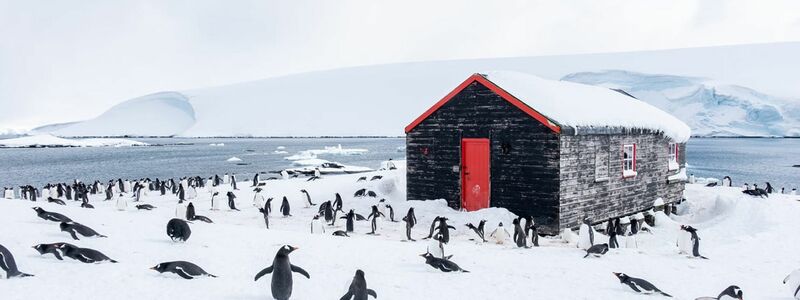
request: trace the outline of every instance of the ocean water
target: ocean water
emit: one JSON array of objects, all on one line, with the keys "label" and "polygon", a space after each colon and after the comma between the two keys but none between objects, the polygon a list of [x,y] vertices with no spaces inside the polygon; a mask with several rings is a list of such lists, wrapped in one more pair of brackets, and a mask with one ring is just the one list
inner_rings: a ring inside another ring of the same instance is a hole
[{"label": "ocean water", "polygon": [[[152,144],[161,144],[166,146],[146,147],[89,148],[0,149],[0,186],[18,186],[24,184],[42,185],[48,182],[68,182],[78,178],[86,182],[97,180],[106,181],[113,178],[167,178],[194,175],[208,177],[214,174],[234,173],[239,174],[239,179],[252,178],[253,173],[271,171],[292,167],[291,162],[283,158],[299,151],[339,145],[345,148],[361,148],[370,150],[362,155],[320,155],[319,158],[351,165],[378,168],[381,162],[390,158],[397,160],[405,158],[405,152],[396,150],[406,142],[403,138],[353,138],[331,139],[326,138],[268,139],[252,138],[244,139],[226,138],[204,139],[161,138],[157,139],[136,139]],[[770,182],[774,187],[800,188],[800,169],[791,166],[800,163],[800,139],[691,139],[687,146],[688,171],[698,177],[708,177],[721,178],[727,175],[733,178],[734,184]],[[243,165],[225,161],[234,156],[242,159]],[[278,146],[283,146],[288,154],[274,154]],[[222,147],[208,146],[212,143],[225,143]],[[189,145],[174,145],[181,143]]]}]

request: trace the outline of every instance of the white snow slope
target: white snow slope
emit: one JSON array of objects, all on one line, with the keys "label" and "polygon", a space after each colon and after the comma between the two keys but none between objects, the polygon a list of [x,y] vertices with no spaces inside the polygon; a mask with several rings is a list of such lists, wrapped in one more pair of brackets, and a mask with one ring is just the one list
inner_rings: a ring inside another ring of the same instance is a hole
[{"label": "white snow slope", "polygon": [[[670,74],[678,77],[707,78],[728,84],[751,88],[757,95],[740,101],[757,101],[756,110],[780,97],[798,102],[800,78],[795,75],[800,63],[795,57],[800,51],[800,42],[788,43],[765,44],[639,52],[422,62],[348,68],[291,75],[231,85],[175,92],[159,93],[130,100],[112,108],[95,119],[56,127],[46,127],[37,129],[63,136],[129,135],[236,136],[315,136],[402,135],[404,127],[473,73],[500,70],[518,71],[556,80],[572,73],[608,70],[621,70],[651,74]],[[796,131],[771,125],[757,126],[759,122],[774,123],[777,115],[767,110],[770,115],[750,117],[743,126],[733,112],[718,116],[710,113],[706,119],[684,121],[693,126],[693,133],[729,135],[798,135]],[[649,102],[664,101],[659,88],[650,93],[639,92],[640,99]],[[800,112],[795,109],[779,111],[784,119],[799,118]],[[658,82],[637,85],[642,89],[658,86]],[[716,107],[694,108],[695,115]],[[731,128],[747,128],[747,131],[727,130]],[[676,112],[678,117],[690,115]]]},{"label": "white snow slope", "polygon": [[112,138],[97,138],[75,139],[67,139],[45,134],[39,134],[37,135],[25,136],[16,138],[4,139],[0,139],[0,148],[42,147],[116,147],[139,146],[146,146],[149,144],[128,139]]},{"label": "white snow slope", "polygon": [[[264,189],[269,197],[288,195],[293,217],[278,217],[279,201],[273,201],[272,229],[265,229],[261,215],[251,204],[253,193],[246,188],[236,192],[239,211],[210,211],[209,194],[203,190],[194,201],[198,214],[210,217],[215,223],[192,222],[192,237],[186,243],[174,243],[165,234],[165,225],[173,216],[177,202],[174,196],[145,195],[142,201],[158,207],[152,211],[116,211],[111,201],[102,202],[100,196],[91,198],[96,209],[81,209],[77,202],[67,201],[67,206],[18,200],[0,200],[0,243],[12,251],[20,269],[37,276],[0,281],[3,299],[270,299],[269,275],[254,283],[254,275],[270,264],[279,246],[289,244],[301,248],[290,255],[291,262],[310,272],[310,280],[295,274],[293,299],[339,299],[357,269],[365,270],[368,288],[376,290],[381,299],[644,299],[614,278],[611,272],[622,272],[648,280],[678,299],[693,299],[700,296],[714,296],[729,285],[736,284],[744,290],[747,299],[790,299],[789,287],[781,285],[783,278],[800,264],[796,254],[800,239],[796,232],[800,225],[798,196],[774,195],[767,199],[745,197],[737,188],[710,188],[689,184],[686,195],[689,202],[680,208],[682,215],[672,220],[661,214],[652,234],[639,234],[639,249],[613,249],[603,257],[583,259],[584,252],[553,238],[543,239],[542,247],[527,249],[470,241],[476,236],[463,224],[488,219],[487,234],[501,221],[510,226],[512,216],[507,210],[494,208],[468,213],[458,212],[445,207],[444,201],[405,201],[404,178],[402,169],[373,173],[385,175],[382,181],[356,183],[357,175],[325,176],[320,181],[306,182],[304,178],[269,181]],[[369,222],[357,222],[353,237],[333,237],[329,232],[344,229],[342,219],[324,235],[310,235],[309,224],[318,207],[304,208],[301,188],[308,189],[315,203],[333,199],[335,190],[343,194],[345,210],[353,209],[364,215],[377,200],[372,198],[353,199],[352,192],[362,187],[377,191],[393,206],[398,220],[411,205],[416,211],[419,222],[412,235],[418,239],[427,235],[429,224],[436,215],[447,216],[456,229],[444,253],[471,273],[443,273],[426,265],[418,255],[426,251],[427,241],[404,242],[404,224],[384,221],[378,236],[367,235]],[[51,255],[41,256],[30,247],[36,243],[66,242],[99,250],[120,262],[116,264],[85,264],[69,259],[58,261]],[[58,229],[58,224],[39,219],[31,209],[34,205],[62,213],[108,236],[104,238],[84,238],[74,241]],[[172,259],[192,261],[218,277],[184,280],[173,274],[160,274],[147,268]],[[698,229],[702,240],[701,251],[709,260],[694,259],[678,254],[675,243],[679,224],[690,224]],[[597,234],[596,243],[605,242],[605,237]]]}]

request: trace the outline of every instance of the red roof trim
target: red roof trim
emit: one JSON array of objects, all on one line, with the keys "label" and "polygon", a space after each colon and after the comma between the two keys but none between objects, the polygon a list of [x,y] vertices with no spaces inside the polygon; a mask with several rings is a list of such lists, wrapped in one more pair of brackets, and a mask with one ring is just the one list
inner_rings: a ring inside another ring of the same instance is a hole
[{"label": "red roof trim", "polygon": [[407,134],[423,121],[449,101],[469,85],[477,81],[498,95],[502,98],[521,110],[547,127],[555,133],[560,133],[560,127],[538,112],[498,86],[480,74],[473,74],[453,90],[418,117],[410,124],[404,128]]}]

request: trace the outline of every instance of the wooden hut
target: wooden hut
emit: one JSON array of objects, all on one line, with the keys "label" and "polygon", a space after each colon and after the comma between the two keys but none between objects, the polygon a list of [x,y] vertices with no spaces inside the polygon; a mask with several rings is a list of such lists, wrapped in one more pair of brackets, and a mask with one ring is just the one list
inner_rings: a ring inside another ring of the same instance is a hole
[{"label": "wooden hut", "polygon": [[685,143],[690,137],[690,128],[678,119],[625,93],[601,87],[544,79],[516,72],[495,72],[472,75],[405,128],[407,159],[407,199],[446,199],[450,207],[471,211],[489,207],[503,207],[520,216],[531,216],[545,232],[554,234],[565,228],[578,227],[584,215],[596,222],[640,212],[652,208],[656,199],[661,198],[666,204],[682,199],[685,177]]}]

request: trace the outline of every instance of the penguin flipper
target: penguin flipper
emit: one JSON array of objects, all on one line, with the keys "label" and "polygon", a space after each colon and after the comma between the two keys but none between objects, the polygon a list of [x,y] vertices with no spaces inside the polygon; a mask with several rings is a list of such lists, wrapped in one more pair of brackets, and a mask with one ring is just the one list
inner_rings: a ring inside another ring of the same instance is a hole
[{"label": "penguin flipper", "polygon": [[69,232],[71,236],[74,240],[79,240],[79,239],[76,235],[74,230],[70,230]]},{"label": "penguin flipper", "polygon": [[255,275],[255,277],[254,281],[256,281],[263,276],[272,272],[273,270],[273,266],[268,266],[270,267],[265,268]]},{"label": "penguin flipper", "polygon": [[672,297],[671,295],[661,291],[659,291],[660,294],[666,297],[668,297],[672,298]]},{"label": "penguin flipper", "polygon": [[353,297],[353,293],[349,291],[345,294],[345,295],[340,298],[339,300],[349,300]]},{"label": "penguin flipper", "polygon": [[367,289],[366,291],[368,295],[370,295],[374,297],[375,298],[377,298],[378,297],[376,292],[375,291],[371,289]]},{"label": "penguin flipper", "polygon": [[194,279],[194,278],[186,273],[181,269],[177,269],[173,272],[176,274],[185,279],[190,279],[188,280]]},{"label": "penguin flipper", "polygon": [[291,269],[294,273],[295,272],[299,273],[305,276],[309,279],[310,279],[310,275],[303,269],[300,267],[295,265],[291,265]]}]

